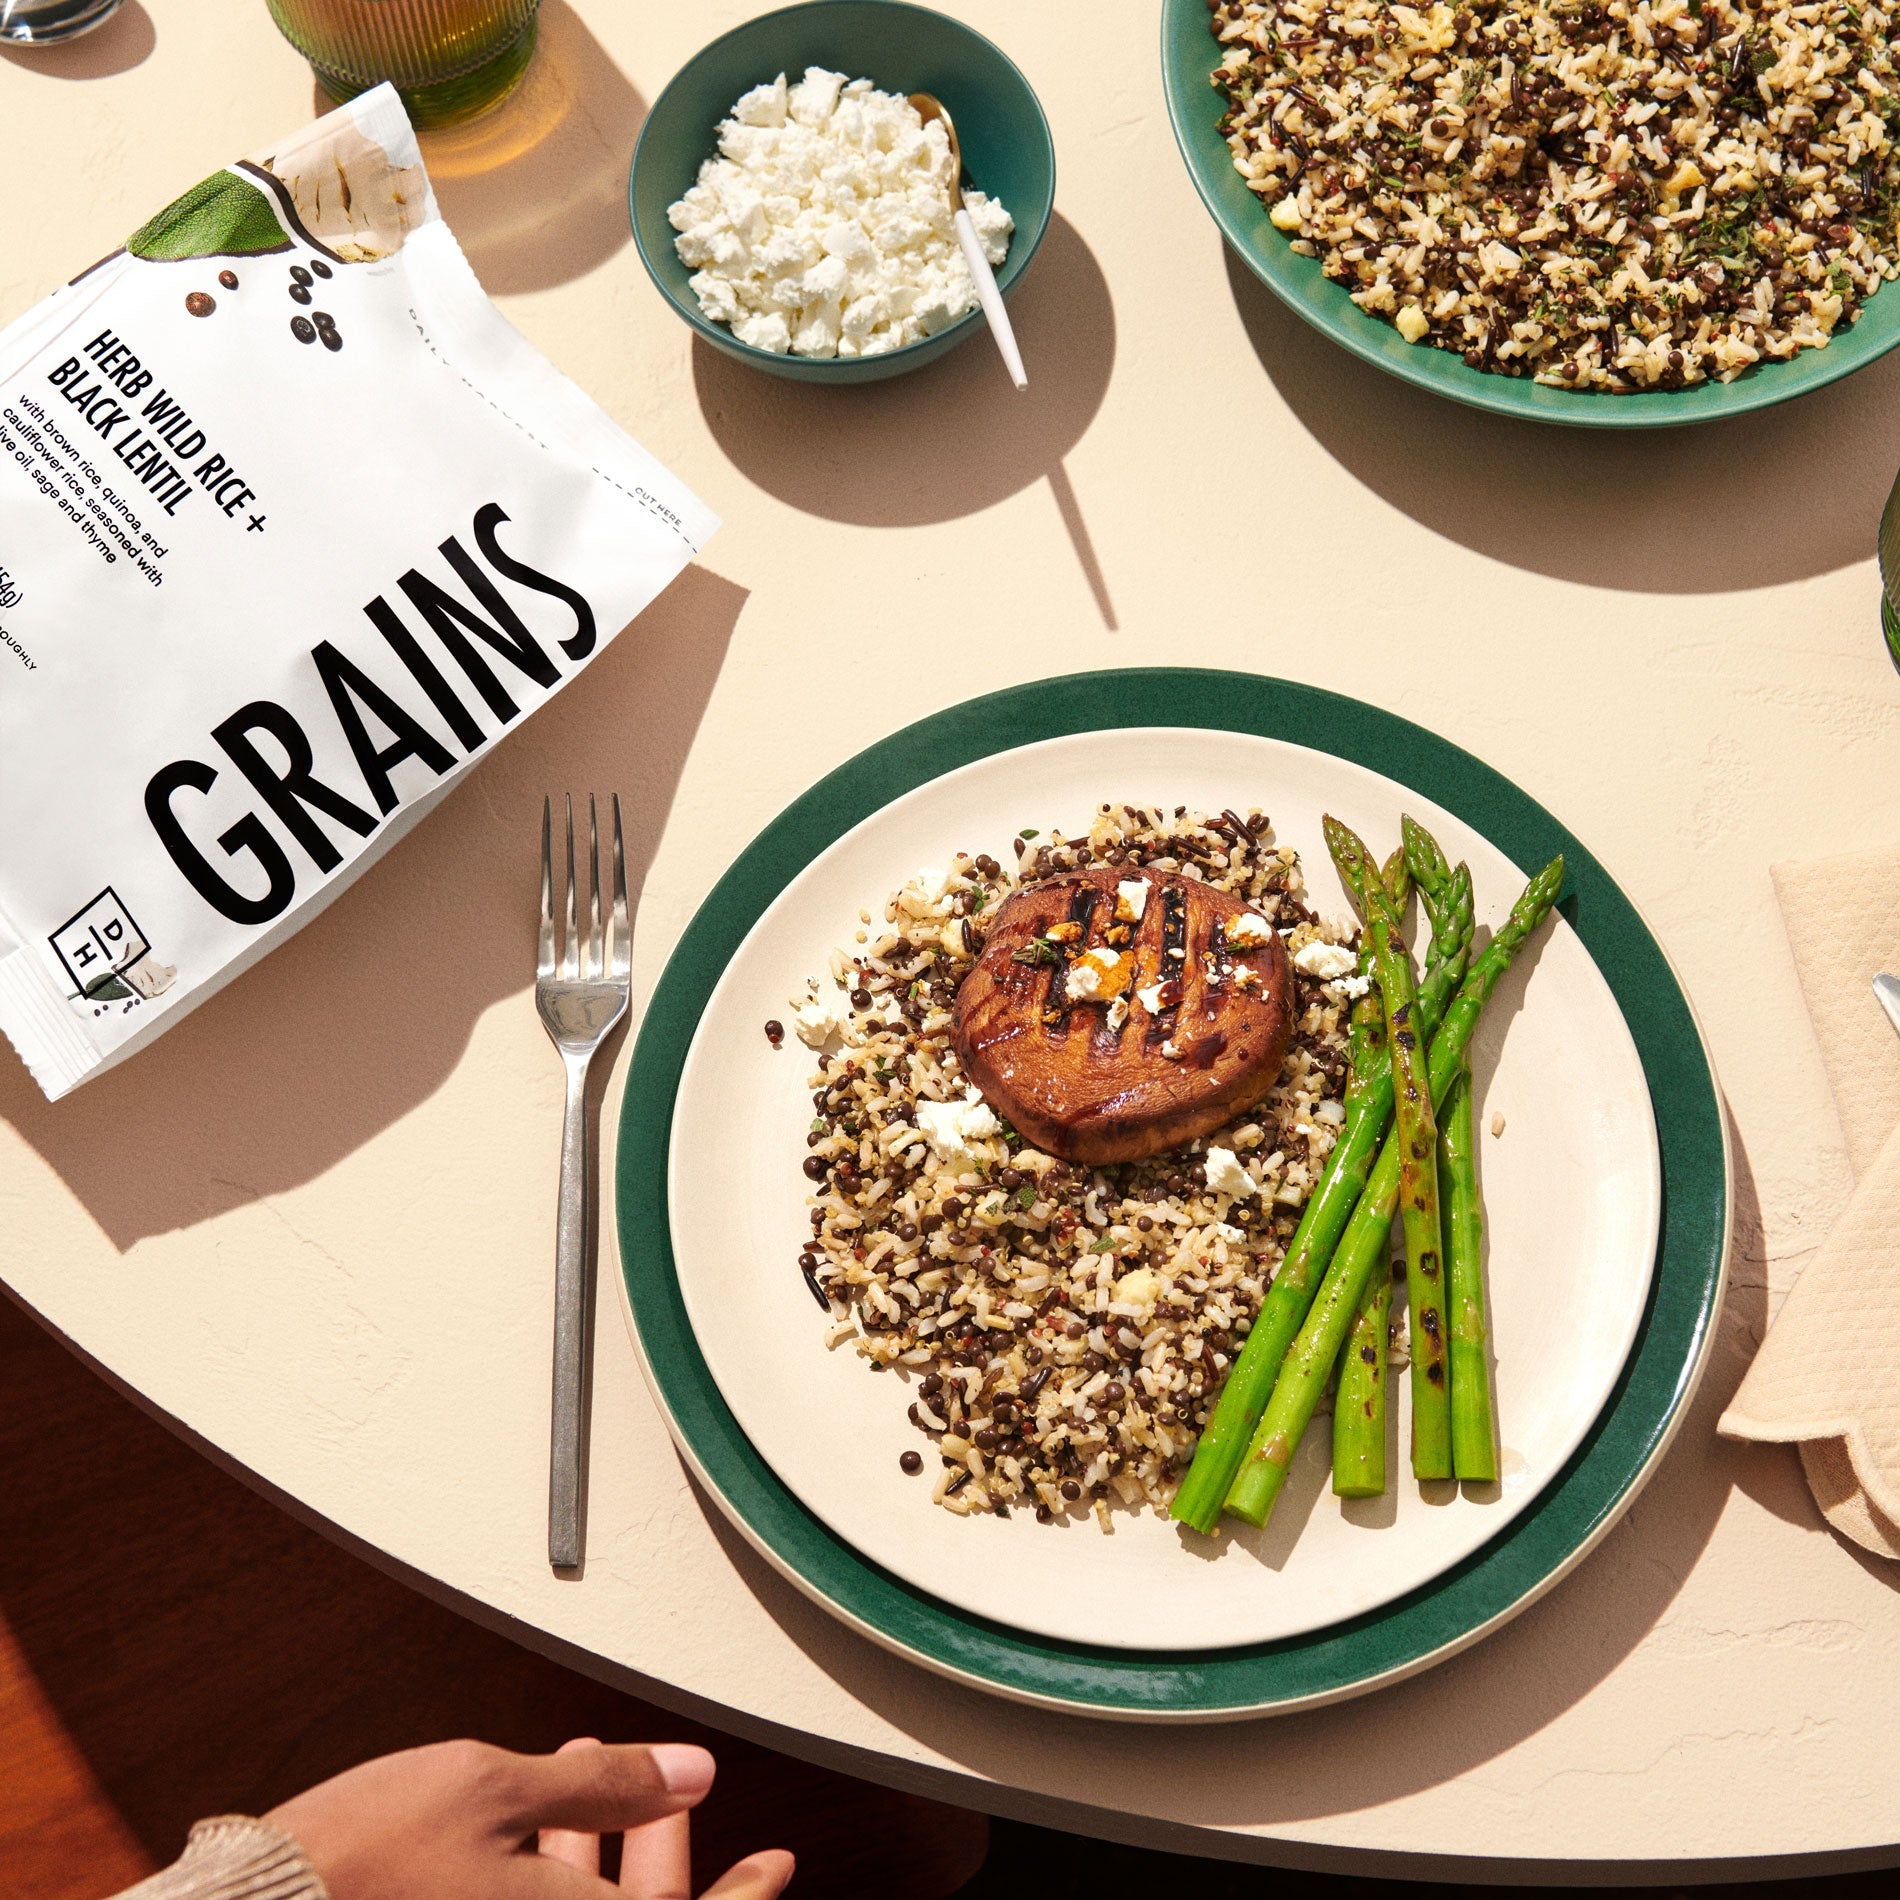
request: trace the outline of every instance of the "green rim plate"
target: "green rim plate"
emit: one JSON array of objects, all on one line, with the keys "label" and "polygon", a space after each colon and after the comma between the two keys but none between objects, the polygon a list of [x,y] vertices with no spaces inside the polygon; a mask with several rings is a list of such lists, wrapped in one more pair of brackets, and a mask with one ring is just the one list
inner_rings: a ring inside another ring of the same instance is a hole
[{"label": "green rim plate", "polygon": [[[1662,951],[1614,880],[1556,819],[1496,771],[1425,729],[1361,702],[1286,681],[1224,671],[1146,668],[1059,677],[969,701],[894,733],[822,779],[759,834],[706,898],[672,954],[643,1018],[622,1102],[615,1170],[616,1229],[630,1326],[649,1381],[688,1463],[741,1533],[789,1580],[866,1635],[928,1667],[1013,1698],[1115,1718],[1197,1720],[1282,1711],[1355,1695],[1449,1656],[1523,1608],[1585,1556],[1627,1506],[1666,1447],[1699,1378],[1724,1282],[1730,1205],[1726,1131],[1714,1077],[1690,1006]],[[966,1615],[874,1567],[795,1501],[738,1428],[699,1352],[674,1276],[667,1197],[667,1159],[676,1087],[701,1014],[732,953],[781,889],[836,839],[893,798],[973,760],[1063,734],[1142,725],[1192,726],[1265,735],[1336,754],[1418,789],[1476,827],[1520,866],[1565,853],[1570,875],[1564,908],[1613,991],[1637,1045],[1653,1100],[1662,1156],[1663,1208],[1658,1268],[1640,1335],[1612,1397],[1581,1447],[1540,1498],[1482,1550],[1420,1590],[1361,1618],[1287,1641],[1195,1654],[1096,1650],[1039,1639]]]},{"label": "green rim plate", "polygon": [[1233,167],[1232,154],[1217,129],[1219,98],[1210,81],[1219,57],[1205,0],[1165,0],[1160,24],[1163,87],[1176,140],[1199,196],[1230,245],[1257,277],[1296,313],[1362,360],[1427,390],[1491,412],[1544,422],[1593,427],[1656,427],[1681,425],[1754,411],[1816,390],[1870,363],[1900,342],[1900,296],[1891,288],[1867,301],[1858,320],[1823,349],[1805,351],[1789,361],[1760,365],[1729,383],[1709,382],[1688,390],[1617,395],[1563,390],[1468,367],[1458,355],[1426,345],[1408,345],[1392,325],[1359,310],[1343,286],[1326,279],[1317,260],[1296,255]]}]

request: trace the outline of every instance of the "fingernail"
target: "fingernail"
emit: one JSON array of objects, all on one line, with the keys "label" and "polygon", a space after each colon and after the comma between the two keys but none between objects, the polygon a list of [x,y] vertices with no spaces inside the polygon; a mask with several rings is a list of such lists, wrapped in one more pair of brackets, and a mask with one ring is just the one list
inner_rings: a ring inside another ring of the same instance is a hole
[{"label": "fingernail", "polygon": [[651,1747],[650,1754],[660,1774],[664,1787],[669,1794],[696,1798],[704,1795],[713,1783],[716,1765],[713,1756],[704,1748],[687,1744],[660,1744]]}]

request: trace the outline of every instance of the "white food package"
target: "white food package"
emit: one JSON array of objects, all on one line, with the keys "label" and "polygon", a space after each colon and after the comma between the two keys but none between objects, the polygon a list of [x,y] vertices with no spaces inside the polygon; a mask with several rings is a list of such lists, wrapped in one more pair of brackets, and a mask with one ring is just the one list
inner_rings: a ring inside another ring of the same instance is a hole
[{"label": "white food package", "polygon": [[412,824],[476,758],[563,685],[670,582],[719,524],[714,515],[521,337],[488,301],[438,212],[403,108],[385,85],[192,190],[110,256],[0,333],[0,1024],[47,1095],[55,1098],[156,1035],[304,923]]}]

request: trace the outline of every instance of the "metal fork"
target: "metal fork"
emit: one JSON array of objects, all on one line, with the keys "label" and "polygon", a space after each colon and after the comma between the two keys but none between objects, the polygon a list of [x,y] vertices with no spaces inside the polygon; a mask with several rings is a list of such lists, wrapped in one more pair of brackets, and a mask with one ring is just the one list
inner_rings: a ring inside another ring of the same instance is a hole
[{"label": "metal fork", "polygon": [[536,993],[539,1014],[566,1067],[566,1092],[558,1205],[549,1508],[549,1561],[556,1569],[576,1566],[580,1560],[580,1509],[587,1226],[592,1197],[587,1138],[586,1083],[591,1058],[628,1007],[630,991],[630,932],[619,799],[613,798],[611,942],[603,935],[598,832],[594,797],[588,800],[589,903],[585,938],[579,924],[572,797],[566,797],[566,932],[557,968],[550,798],[544,801],[541,853],[542,882]]}]

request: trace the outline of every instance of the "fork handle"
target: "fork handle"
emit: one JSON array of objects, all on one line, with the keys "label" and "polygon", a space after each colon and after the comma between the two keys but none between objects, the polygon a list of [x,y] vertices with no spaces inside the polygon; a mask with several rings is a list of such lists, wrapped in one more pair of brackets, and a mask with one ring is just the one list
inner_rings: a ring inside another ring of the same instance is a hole
[{"label": "fork handle", "polygon": [[549,1507],[549,1562],[555,1568],[571,1568],[580,1563],[580,1509],[586,1270],[585,1231],[590,1192],[586,1131],[586,1059],[566,1059],[566,1096],[561,1155],[557,1230]]}]

